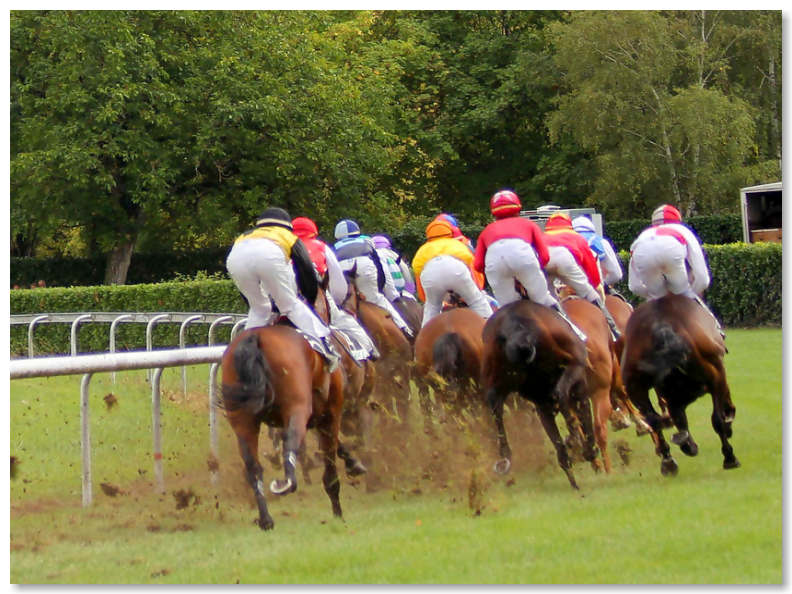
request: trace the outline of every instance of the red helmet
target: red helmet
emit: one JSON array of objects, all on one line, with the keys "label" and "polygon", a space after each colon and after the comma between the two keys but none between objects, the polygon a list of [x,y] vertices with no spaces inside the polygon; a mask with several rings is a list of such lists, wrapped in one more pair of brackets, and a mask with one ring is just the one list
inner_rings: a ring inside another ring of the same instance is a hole
[{"label": "red helmet", "polygon": [[493,216],[497,219],[518,215],[522,206],[519,198],[516,193],[510,190],[502,190],[493,195],[490,202],[490,209]]},{"label": "red helmet", "polygon": [[292,220],[293,232],[302,239],[311,238],[318,236],[318,230],[314,221],[306,217],[298,217]]},{"label": "red helmet", "polygon": [[545,231],[574,230],[570,216],[566,213],[557,212],[550,216],[545,225]]},{"label": "red helmet", "polygon": [[681,223],[682,221],[681,215],[678,209],[671,205],[663,204],[654,210],[652,214],[651,221],[652,225],[657,225],[665,223]]}]

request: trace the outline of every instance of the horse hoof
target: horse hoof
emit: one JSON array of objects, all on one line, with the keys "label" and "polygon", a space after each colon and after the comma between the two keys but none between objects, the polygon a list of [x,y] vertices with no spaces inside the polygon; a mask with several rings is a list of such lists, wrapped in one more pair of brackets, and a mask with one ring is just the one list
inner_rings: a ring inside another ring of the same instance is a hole
[{"label": "horse hoof", "polygon": [[285,495],[292,492],[296,490],[296,485],[288,478],[284,480],[278,479],[273,480],[270,485],[270,490],[273,494],[280,495]]},{"label": "horse hoof", "polygon": [[255,522],[261,529],[265,531],[272,530],[274,527],[274,521],[270,516],[265,518],[258,518]]},{"label": "horse hoof", "polygon": [[689,432],[687,430],[683,430],[674,434],[671,439],[672,443],[680,446],[686,443],[690,438]]},{"label": "horse hoof", "polygon": [[498,474],[504,475],[508,473],[512,464],[508,458],[503,458],[494,464],[494,471]]},{"label": "horse hoof", "polygon": [[347,468],[347,472],[348,476],[353,477],[359,476],[368,473],[367,469],[360,461],[356,461],[351,467]]},{"label": "horse hoof", "polygon": [[698,447],[696,443],[690,438],[688,441],[680,445],[681,451],[688,456],[692,457],[698,455]]},{"label": "horse hoof", "polygon": [[678,473],[678,466],[673,458],[669,457],[669,458],[663,460],[661,464],[661,472],[663,476],[676,476]]},{"label": "horse hoof", "polygon": [[739,468],[741,465],[739,461],[735,458],[732,460],[724,460],[723,467],[725,469],[732,469]]}]

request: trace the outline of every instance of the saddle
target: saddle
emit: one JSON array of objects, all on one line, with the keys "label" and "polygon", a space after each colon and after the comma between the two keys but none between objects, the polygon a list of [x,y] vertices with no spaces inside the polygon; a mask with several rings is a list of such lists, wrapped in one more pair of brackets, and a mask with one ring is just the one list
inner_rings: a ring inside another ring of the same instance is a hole
[{"label": "saddle", "polygon": [[357,362],[365,360],[369,357],[368,351],[350,335],[332,325],[330,327],[333,335],[352,358]]}]

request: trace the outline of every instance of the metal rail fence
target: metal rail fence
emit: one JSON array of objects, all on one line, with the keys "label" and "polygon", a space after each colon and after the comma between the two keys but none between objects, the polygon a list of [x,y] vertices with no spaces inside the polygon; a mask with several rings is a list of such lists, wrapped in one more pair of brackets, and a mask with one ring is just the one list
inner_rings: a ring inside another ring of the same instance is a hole
[{"label": "metal rail fence", "polygon": [[[231,341],[247,319],[246,315],[179,312],[97,312],[81,313],[17,314],[11,316],[10,325],[26,324],[28,328],[28,358],[10,360],[10,380],[27,378],[82,374],[81,390],[82,504],[86,507],[92,504],[91,448],[89,397],[90,381],[94,373],[111,371],[114,383],[116,371],[144,369],[155,370],[148,375],[151,382],[154,473],[157,488],[164,492],[164,477],[162,463],[160,409],[160,379],[164,367],[182,366],[183,389],[186,395],[186,365],[210,363],[208,400],[210,435],[210,451],[217,456],[217,435],[215,410],[217,369],[226,345],[214,345],[215,330],[219,325],[233,323]],[[33,334],[36,326],[42,323],[71,323],[71,356],[34,357]],[[111,323],[109,353],[82,355],[78,354],[78,330],[81,324],[91,323]],[[146,351],[115,353],[115,333],[119,323],[146,323]],[[157,323],[180,323],[179,349],[153,350],[153,329]],[[209,323],[207,346],[185,348],[185,335],[187,326],[194,323]],[[216,481],[216,473],[212,471],[212,480]]]}]

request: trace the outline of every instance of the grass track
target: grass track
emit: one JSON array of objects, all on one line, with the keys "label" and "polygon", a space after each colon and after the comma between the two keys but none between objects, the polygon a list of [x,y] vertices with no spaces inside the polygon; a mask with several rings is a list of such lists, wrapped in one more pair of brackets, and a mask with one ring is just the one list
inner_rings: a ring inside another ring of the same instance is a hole
[{"label": "grass track", "polygon": [[[611,442],[624,439],[634,451],[629,466],[620,465],[613,449],[614,471],[611,476],[595,475],[588,466],[575,465],[581,492],[573,492],[554,461],[548,440],[542,441],[548,463],[535,470],[519,463],[527,454],[513,436],[515,469],[513,485],[489,472],[492,456],[486,448],[478,463],[454,466],[455,474],[442,480],[421,478],[420,468],[405,470],[391,486],[371,494],[343,479],[341,496],[346,522],[334,521],[316,470],[312,484],[283,499],[268,498],[277,527],[267,534],[252,525],[255,512],[231,436],[221,418],[221,484],[212,486],[205,468],[208,443],[205,397],[207,367],[190,368],[190,396],[181,396],[178,370],[166,370],[162,381],[166,494],[151,492],[150,395],[142,373],[119,374],[119,384],[113,388],[106,373],[93,377],[91,406],[94,455],[94,506],[84,511],[80,504],[79,377],[11,381],[11,453],[21,460],[17,478],[11,481],[11,537],[10,574],[12,583],[498,583],[782,583],[781,330],[729,330],[728,376],[737,412],[732,443],[743,467],[724,472],[718,440],[710,426],[711,400],[706,396],[689,407],[690,427],[700,446],[700,456],[688,459],[672,446],[681,471],[675,479],[662,478],[649,437],[637,438],[632,430],[611,434]],[[480,473],[483,508],[480,517],[470,513],[468,486],[473,469]],[[187,508],[177,510],[173,493],[180,489],[196,494]],[[110,498],[99,489],[101,481],[119,486],[124,493]],[[119,397],[119,406],[107,411],[101,398],[110,390]]]}]

